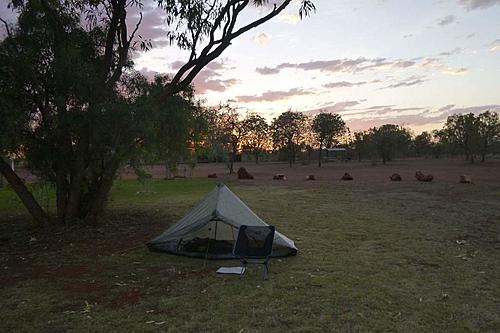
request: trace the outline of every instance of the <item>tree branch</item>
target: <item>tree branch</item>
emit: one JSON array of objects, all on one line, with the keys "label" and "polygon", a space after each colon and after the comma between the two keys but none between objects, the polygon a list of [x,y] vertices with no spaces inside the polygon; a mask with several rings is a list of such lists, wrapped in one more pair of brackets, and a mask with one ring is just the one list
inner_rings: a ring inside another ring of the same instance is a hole
[{"label": "tree branch", "polygon": [[[191,59],[180,68],[170,83],[166,90],[166,96],[180,92],[188,86],[199,72],[210,62],[216,58],[230,45],[233,39],[250,30],[262,24],[276,16],[280,13],[290,4],[291,0],[286,0],[279,6],[275,6],[271,12],[259,19],[241,28],[233,33],[232,31],[236,23],[238,15],[249,3],[249,0],[234,0],[228,2],[221,12],[216,18],[209,34],[210,38],[208,43],[203,49],[198,58]],[[221,38],[217,40],[215,38],[216,31],[220,28],[220,24],[227,15],[227,20]],[[233,7],[232,17],[230,12]],[[216,49],[212,49],[217,45]]]},{"label": "tree branch", "polygon": [[140,12],[140,18],[135,27],[129,38],[128,42],[129,46],[131,42],[135,35],[138,30],[139,27],[142,22],[143,16],[142,12]]},{"label": "tree branch", "polygon": [[5,19],[0,18],[0,21],[4,24],[7,35],[9,38],[12,37],[12,36],[9,25],[7,24],[9,23],[4,20]]}]

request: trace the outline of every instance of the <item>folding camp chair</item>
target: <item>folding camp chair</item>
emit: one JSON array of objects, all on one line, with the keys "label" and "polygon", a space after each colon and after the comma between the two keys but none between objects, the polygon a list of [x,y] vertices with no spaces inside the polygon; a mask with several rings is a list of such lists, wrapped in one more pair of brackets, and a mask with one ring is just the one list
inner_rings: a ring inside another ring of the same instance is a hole
[{"label": "folding camp chair", "polygon": [[268,265],[269,257],[271,253],[272,249],[275,231],[275,226],[251,226],[243,225],[239,227],[237,239],[234,246],[233,253],[235,257],[239,258],[244,268],[240,276],[241,279],[246,271],[247,264],[260,264],[264,265],[264,273],[263,278],[267,279],[269,270]]}]

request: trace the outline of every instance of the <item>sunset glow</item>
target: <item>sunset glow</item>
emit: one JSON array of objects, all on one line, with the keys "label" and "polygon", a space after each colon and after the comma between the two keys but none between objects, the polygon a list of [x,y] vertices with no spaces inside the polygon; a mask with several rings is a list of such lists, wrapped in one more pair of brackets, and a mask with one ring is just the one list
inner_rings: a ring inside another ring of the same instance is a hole
[{"label": "sunset glow", "polygon": [[[299,21],[296,3],[276,19],[236,39],[228,50],[199,74],[194,83],[199,97],[206,100],[207,106],[230,100],[243,113],[250,112],[262,115],[269,120],[288,109],[315,115],[319,110],[340,113],[354,131],[387,123],[392,123],[409,126],[416,132],[440,127],[448,115],[463,112],[500,111],[500,0],[434,0],[418,1],[383,0],[331,1],[316,1],[317,13],[308,18]],[[139,33],[153,40],[153,51],[135,53],[135,67],[150,76],[156,73],[172,73],[186,61],[187,55],[174,47],[168,47],[165,36],[167,28],[160,9],[146,3],[143,23]],[[259,14],[256,8],[253,13],[247,13],[246,22]],[[133,14],[128,16],[132,25],[136,18]]]}]

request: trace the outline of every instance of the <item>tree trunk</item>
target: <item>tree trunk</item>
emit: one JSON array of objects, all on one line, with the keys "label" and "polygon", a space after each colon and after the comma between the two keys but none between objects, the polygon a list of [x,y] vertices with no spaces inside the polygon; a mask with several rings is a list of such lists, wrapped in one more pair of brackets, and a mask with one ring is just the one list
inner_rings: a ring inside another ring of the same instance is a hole
[{"label": "tree trunk", "polygon": [[170,168],[170,164],[169,160],[166,160],[165,163],[165,179],[173,179],[174,177],[173,172],[172,174],[172,169]]},{"label": "tree trunk", "polygon": [[56,177],[56,196],[57,218],[57,222],[63,224],[66,222],[65,216],[67,208],[68,196],[68,185],[66,175],[62,170],[58,170]]},{"label": "tree trunk", "polygon": [[233,155],[231,152],[230,156],[229,167],[228,165],[229,170],[229,174],[233,174],[234,172],[234,168]]},{"label": "tree trunk", "polygon": [[230,169],[230,174],[234,173],[234,166],[235,158],[237,154],[237,143],[233,143],[232,146],[231,160]]},{"label": "tree trunk", "polygon": [[101,216],[106,206],[109,193],[113,184],[115,176],[119,166],[119,161],[117,159],[110,162],[103,172],[99,183],[96,189],[92,193],[88,193],[90,197],[89,203],[86,209],[85,216],[85,223],[92,225],[98,225],[98,220]]},{"label": "tree trunk", "polygon": [[255,158],[255,163],[258,164],[259,162],[259,153],[257,150],[254,154]]},{"label": "tree trunk", "polygon": [[486,153],[482,152],[484,153],[481,153],[481,162],[485,162],[485,157]]},{"label": "tree trunk", "polygon": [[322,144],[324,143],[320,142],[320,144],[318,154],[319,156],[318,161],[318,165],[321,169],[322,163]]},{"label": "tree trunk", "polygon": [[49,224],[49,217],[35,199],[31,193],[27,188],[23,182],[11,168],[7,162],[0,156],[0,172],[5,178],[22,202],[33,218],[37,225],[42,226]]},{"label": "tree trunk", "polygon": [[70,222],[77,219],[78,212],[81,200],[82,194],[81,190],[84,172],[83,161],[78,161],[79,157],[77,157],[77,161],[75,162],[75,166],[71,174],[69,187],[68,194],[68,200],[66,208],[65,218],[66,222]]}]

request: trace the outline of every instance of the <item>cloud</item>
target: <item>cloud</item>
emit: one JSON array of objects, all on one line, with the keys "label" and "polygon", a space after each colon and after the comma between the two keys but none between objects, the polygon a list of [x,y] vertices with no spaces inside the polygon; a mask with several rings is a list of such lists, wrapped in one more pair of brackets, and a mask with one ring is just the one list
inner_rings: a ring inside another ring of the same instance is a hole
[{"label": "cloud", "polygon": [[148,70],[145,66],[144,68],[142,68],[138,71],[144,76],[145,76],[148,81],[153,81],[155,76],[160,74],[157,72],[152,70]]},{"label": "cloud", "polygon": [[390,89],[403,87],[407,87],[421,84],[427,81],[421,77],[415,76],[413,76],[409,78],[382,88],[380,89]]},{"label": "cloud", "polygon": [[302,113],[309,116],[313,116],[317,114],[322,112],[331,113],[338,113],[336,114],[342,113],[348,111],[353,107],[360,104],[360,101],[342,101],[344,102],[328,103],[326,104],[320,108],[309,110]]},{"label": "cloud", "polygon": [[126,19],[128,31],[130,32],[134,30],[136,25],[139,20],[141,11],[143,16],[141,23],[136,33],[135,41],[142,40],[151,40],[154,47],[161,47],[169,44],[167,36],[168,27],[166,23],[166,15],[164,11],[156,6],[152,3],[146,3],[141,10],[138,6],[130,7],[127,11],[127,19]]},{"label": "cloud", "polygon": [[495,51],[500,51],[500,39],[499,39],[495,40],[495,41],[491,43],[491,46],[490,51],[494,52]]},{"label": "cloud", "polygon": [[260,67],[262,68],[256,68],[256,72],[261,73],[259,74],[265,75],[276,74],[280,72],[280,70],[276,68],[264,67]]},{"label": "cloud", "polygon": [[240,80],[233,78],[224,79],[218,78],[223,75],[214,70],[209,68],[205,68],[194,78],[193,82],[196,92],[202,94],[210,90],[211,91],[223,92],[224,91],[240,82]]},{"label": "cloud", "polygon": [[186,62],[178,60],[176,61],[175,61],[170,64],[170,68],[173,70],[177,70],[176,71],[180,69],[185,63]]},{"label": "cloud", "polygon": [[[403,108],[396,108],[392,106],[369,107],[364,109],[364,112],[354,113],[344,116],[349,127],[353,130],[364,130],[374,126],[378,127],[387,123],[410,126],[416,126],[437,124],[444,123],[449,115],[471,113],[478,114],[487,110],[496,112],[500,112],[500,105],[485,105],[466,107],[456,107],[456,105],[451,104],[440,108],[436,111],[428,108],[413,107]],[[416,113],[411,111],[416,111]]]},{"label": "cloud", "polygon": [[444,69],[441,71],[443,74],[455,76],[459,76],[464,75],[467,73],[468,69],[463,67],[461,68],[453,68],[449,67],[445,69]]},{"label": "cloud", "polygon": [[500,0],[459,0],[458,2],[468,10],[483,9],[484,9],[500,4]]},{"label": "cloud", "polygon": [[461,48],[456,48],[454,49],[449,51],[443,52],[442,52],[438,55],[443,56],[449,56],[459,54],[463,51],[462,50]]},{"label": "cloud", "polygon": [[377,105],[365,107],[361,107],[361,101],[344,101],[346,102],[331,103],[327,104],[323,107],[302,112],[309,116],[313,116],[321,112],[337,113],[342,115],[350,129],[354,131],[365,130],[372,127],[378,127],[385,124],[395,124],[409,126],[436,125],[444,123],[449,115],[460,114],[471,113],[478,114],[488,110],[495,112],[500,112],[500,105],[496,104],[464,107],[458,107],[454,104],[446,105],[436,110],[432,108],[420,107],[398,107],[394,105]]},{"label": "cloud", "polygon": [[444,66],[443,60],[441,58],[433,57],[429,57],[423,59],[420,64],[422,67],[427,68],[436,69],[443,68]]},{"label": "cloud", "polygon": [[456,17],[453,15],[449,15],[444,17],[440,19],[439,18],[438,25],[441,26],[445,26],[454,22],[455,20],[456,22]]},{"label": "cloud", "polygon": [[298,63],[282,63],[275,67],[270,67],[256,68],[256,71],[263,75],[276,74],[285,69],[298,69],[306,71],[311,71],[332,72],[330,73],[340,72],[355,73],[369,70],[380,69],[398,69],[411,67],[416,65],[416,61],[399,59],[392,60],[384,58],[370,58],[360,57],[355,59],[346,59],[320,60]]},{"label": "cloud", "polygon": [[289,98],[294,96],[309,95],[314,94],[313,91],[296,88],[294,88],[287,91],[269,91],[265,92],[260,95],[248,95],[236,96],[236,101],[243,103],[256,102],[270,102]]},{"label": "cloud", "polygon": [[323,85],[323,87],[330,88],[337,88],[350,87],[364,85],[368,83],[366,81],[356,82],[338,81],[340,82],[334,82],[328,83]]},{"label": "cloud", "polygon": [[267,44],[267,43],[271,37],[271,36],[263,32],[262,32],[253,37],[253,41],[257,44],[259,45],[263,45]]},{"label": "cloud", "polygon": [[375,80],[367,81],[351,82],[345,81],[341,81],[328,83],[323,85],[323,87],[328,88],[345,88],[358,86],[365,85],[371,83],[378,83],[382,82],[382,81],[378,79],[373,79]]},{"label": "cloud", "polygon": [[[285,62],[273,67],[259,67],[255,70],[262,75],[269,75],[278,74],[285,69],[293,69],[307,71],[315,71],[333,73],[348,73],[353,74],[370,71],[399,70],[420,67],[442,71],[446,74],[455,75],[463,75],[468,70],[465,68],[453,69],[446,66],[445,57],[456,55],[463,52],[463,48],[456,48],[451,50],[442,52],[435,56],[431,57],[420,57],[409,59],[366,58],[362,57],[352,59],[314,60],[306,62],[296,63]],[[338,84],[333,83],[325,87],[333,88],[343,86],[348,86],[348,83]],[[492,50],[500,49],[500,41],[496,40],[492,46]]]},{"label": "cloud", "polygon": [[234,79],[224,79],[226,80],[204,78],[201,72],[193,82],[196,92],[200,93],[204,93],[209,90],[213,91],[222,92],[226,90],[230,87],[240,82],[240,80]]}]

